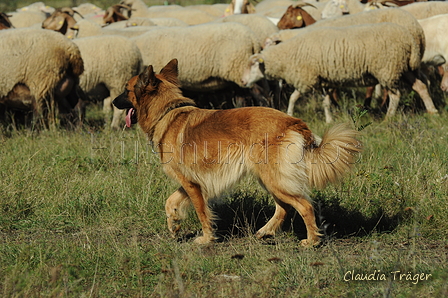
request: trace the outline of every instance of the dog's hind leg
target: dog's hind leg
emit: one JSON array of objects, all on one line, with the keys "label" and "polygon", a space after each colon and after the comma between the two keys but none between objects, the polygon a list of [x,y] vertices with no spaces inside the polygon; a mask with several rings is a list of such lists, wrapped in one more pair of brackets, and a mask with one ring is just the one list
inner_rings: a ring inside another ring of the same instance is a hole
[{"label": "dog's hind leg", "polygon": [[201,189],[199,185],[185,180],[182,184],[185,191],[188,195],[194,207],[200,222],[202,226],[203,236],[197,237],[194,242],[200,244],[206,244],[214,241],[215,239],[213,232],[211,221],[212,217],[212,214],[207,202],[202,194]]},{"label": "dog's hind leg", "polygon": [[186,216],[186,209],[189,204],[189,198],[185,190],[181,187],[168,198],[165,205],[165,208],[167,219],[168,228],[174,237],[177,232],[181,227],[181,222]]},{"label": "dog's hind leg", "polygon": [[296,209],[303,219],[306,226],[307,234],[307,239],[301,240],[301,245],[306,246],[318,245],[320,241],[319,238],[321,235],[317,226],[314,213],[314,209],[312,205],[308,199],[303,195],[292,195],[280,190],[276,190],[272,192],[276,198],[286,204],[290,205]]},{"label": "dog's hind leg", "polygon": [[279,230],[284,220],[287,213],[291,206],[286,204],[274,196],[275,201],[276,203],[276,207],[275,212],[271,219],[260,229],[259,229],[255,235],[256,237],[260,239],[264,237],[270,236],[274,236],[277,230]]}]

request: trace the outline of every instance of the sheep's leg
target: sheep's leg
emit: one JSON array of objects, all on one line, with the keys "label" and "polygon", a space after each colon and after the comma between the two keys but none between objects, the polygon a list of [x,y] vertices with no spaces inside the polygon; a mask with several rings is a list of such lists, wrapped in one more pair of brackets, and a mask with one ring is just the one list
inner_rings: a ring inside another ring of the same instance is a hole
[{"label": "sheep's leg", "polygon": [[111,112],[112,108],[112,102],[113,98],[110,96],[106,98],[103,101],[103,112],[107,115]]},{"label": "sheep's leg", "polygon": [[412,86],[412,89],[416,91],[419,94],[423,101],[425,106],[428,113],[432,114],[436,114],[439,112],[438,111],[435,107],[431,97],[429,94],[427,87],[421,80],[418,79],[417,78]]},{"label": "sheep's leg", "polygon": [[105,128],[110,127],[110,116],[112,112],[112,104],[113,98],[110,96],[103,100],[103,112],[104,116]]},{"label": "sheep's leg", "polygon": [[331,114],[330,108],[331,104],[331,99],[329,94],[327,92],[324,97],[323,104],[324,111],[325,115],[326,123],[331,123],[333,122],[333,118]]},{"label": "sheep's leg", "polygon": [[398,89],[394,90],[390,89],[388,90],[389,98],[389,106],[386,115],[386,119],[390,118],[394,116],[396,112],[400,98],[400,92]]},{"label": "sheep's leg", "polygon": [[428,113],[432,114],[436,114],[439,112],[438,111],[435,107],[431,97],[428,91],[427,85],[425,84],[411,72],[406,72],[405,77],[412,85],[412,89],[417,92],[423,101],[425,106]]},{"label": "sheep's leg", "polygon": [[339,102],[338,89],[336,88],[332,88],[331,90],[330,88],[331,94],[331,100],[332,104],[333,104],[337,107],[339,107]]},{"label": "sheep's leg", "polygon": [[291,95],[289,99],[289,102],[287,112],[288,115],[292,116],[294,111],[294,107],[296,102],[300,96],[300,93],[296,88],[293,93]]},{"label": "sheep's leg", "polygon": [[120,121],[123,117],[124,119],[125,110],[121,110],[113,106],[113,116],[111,124],[111,128],[119,129],[120,127]]},{"label": "sheep's leg", "polygon": [[371,103],[374,92],[375,87],[371,86],[367,86],[369,87],[366,87],[366,93],[364,101],[364,108],[366,109],[370,109],[371,105]]}]

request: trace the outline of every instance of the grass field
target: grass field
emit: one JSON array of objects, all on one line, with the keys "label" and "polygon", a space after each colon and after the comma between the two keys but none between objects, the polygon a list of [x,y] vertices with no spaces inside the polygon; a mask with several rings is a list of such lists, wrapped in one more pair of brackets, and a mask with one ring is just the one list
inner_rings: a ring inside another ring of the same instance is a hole
[{"label": "grass field", "polygon": [[[274,206],[270,197],[249,177],[232,193],[212,203],[219,219],[216,223],[219,242],[205,246],[195,245],[191,241],[201,228],[193,211],[185,222],[179,239],[171,238],[166,228],[164,201],[177,187],[163,173],[144,136],[138,128],[117,132],[110,132],[94,126],[71,130],[55,129],[42,131],[22,130],[3,131],[0,136],[0,297],[444,297],[448,295],[448,112],[440,104],[441,116],[435,117],[407,110],[386,123],[367,114],[361,117],[353,107],[357,103],[347,95],[336,117],[338,122],[350,122],[358,128],[371,122],[362,132],[365,149],[354,171],[340,183],[312,193],[318,219],[325,236],[322,247],[310,249],[299,247],[299,240],[305,237],[303,222],[295,212],[290,213],[281,233],[274,238],[260,241],[252,235],[273,214]],[[297,113],[315,133],[322,135],[327,126],[318,103],[311,101],[300,104]],[[88,116],[93,121],[97,114],[94,108]],[[352,110],[353,116],[347,115],[346,110]]]}]

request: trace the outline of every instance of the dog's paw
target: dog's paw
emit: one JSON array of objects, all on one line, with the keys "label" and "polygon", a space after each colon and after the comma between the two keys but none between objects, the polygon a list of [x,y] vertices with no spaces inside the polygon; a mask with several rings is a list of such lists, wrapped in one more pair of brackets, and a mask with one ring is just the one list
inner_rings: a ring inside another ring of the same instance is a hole
[{"label": "dog's paw", "polygon": [[260,230],[256,232],[255,237],[258,239],[269,238],[273,238],[275,236],[275,232],[269,232],[265,230],[261,229]]},{"label": "dog's paw", "polygon": [[197,237],[194,241],[194,243],[199,244],[208,244],[214,242],[215,238],[216,237],[210,236],[201,236]]},{"label": "dog's paw", "polygon": [[167,220],[168,229],[171,233],[173,237],[177,237],[176,236],[181,227],[181,220],[175,220],[171,217],[168,217]]},{"label": "dog's paw", "polygon": [[319,239],[314,239],[312,240],[308,239],[304,239],[300,241],[300,245],[304,247],[314,247],[320,245],[320,243],[321,243]]}]

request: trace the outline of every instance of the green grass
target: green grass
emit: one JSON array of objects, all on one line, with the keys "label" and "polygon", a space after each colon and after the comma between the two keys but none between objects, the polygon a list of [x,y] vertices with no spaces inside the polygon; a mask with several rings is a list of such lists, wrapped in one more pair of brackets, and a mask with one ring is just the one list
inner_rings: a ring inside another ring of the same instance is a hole
[{"label": "green grass", "polygon": [[[368,125],[361,131],[365,149],[354,171],[340,183],[312,193],[319,223],[324,231],[324,243],[320,248],[308,249],[299,246],[299,240],[306,236],[302,220],[294,211],[289,214],[282,233],[271,239],[260,241],[252,235],[273,214],[274,208],[271,198],[250,178],[244,179],[235,192],[212,204],[219,218],[216,223],[219,242],[205,246],[195,245],[191,240],[201,229],[193,211],[185,222],[179,239],[171,238],[166,227],[164,201],[178,186],[165,176],[141,131],[137,128],[120,132],[110,132],[95,126],[72,130],[11,130],[0,134],[0,297],[337,297],[446,297],[448,293],[447,278],[448,228],[448,116],[442,105],[440,117],[433,117],[406,109],[387,123],[366,113],[354,124],[358,127]],[[298,103],[297,116],[305,120],[314,132],[321,135],[327,127],[318,101],[310,100]],[[353,108],[358,103],[345,93],[340,109],[334,113],[338,122],[352,122],[360,112]],[[378,279],[383,275],[386,280],[352,281],[352,276],[373,274]],[[91,108],[88,115],[90,123],[98,123],[99,111]],[[421,273],[430,275],[427,280],[411,280]]]}]

